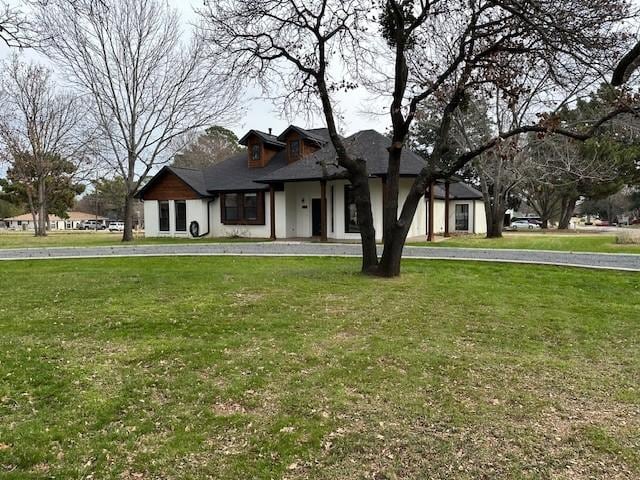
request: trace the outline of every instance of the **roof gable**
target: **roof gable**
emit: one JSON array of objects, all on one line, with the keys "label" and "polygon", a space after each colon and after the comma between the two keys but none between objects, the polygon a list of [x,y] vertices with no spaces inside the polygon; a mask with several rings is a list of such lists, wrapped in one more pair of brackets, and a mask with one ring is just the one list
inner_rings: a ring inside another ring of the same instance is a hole
[{"label": "roof gable", "polygon": [[145,185],[135,194],[136,198],[141,198],[147,200],[160,200],[171,199],[176,200],[200,198],[210,196],[205,185],[203,171],[195,169],[165,166]]},{"label": "roof gable", "polygon": [[284,142],[287,136],[292,132],[298,133],[303,140],[310,142],[319,146],[322,146],[328,143],[328,129],[303,129],[294,125],[289,125],[277,138],[278,141]]},{"label": "roof gable", "polygon": [[285,144],[282,142],[274,135],[256,130],[250,130],[239,140],[239,144],[246,146],[248,145],[248,142],[251,136],[255,136],[261,140],[265,144],[281,149],[285,147]]}]

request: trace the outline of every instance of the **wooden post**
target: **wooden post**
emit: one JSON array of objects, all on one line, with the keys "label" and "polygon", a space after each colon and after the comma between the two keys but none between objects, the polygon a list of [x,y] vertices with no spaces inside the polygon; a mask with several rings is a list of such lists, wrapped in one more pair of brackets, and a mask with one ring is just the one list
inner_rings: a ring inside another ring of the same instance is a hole
[{"label": "wooden post", "polygon": [[444,237],[450,237],[449,230],[449,221],[450,187],[450,182],[446,180],[445,185],[445,199],[444,216],[445,216],[444,223]]},{"label": "wooden post", "polygon": [[384,238],[385,224],[384,219],[387,200],[387,183],[386,179],[387,179],[386,175],[381,176],[382,188],[382,216],[383,220],[382,225],[382,241],[384,244]]},{"label": "wooden post", "polygon": [[271,183],[269,187],[270,207],[270,240],[276,240],[276,230],[275,209],[276,211],[275,204],[275,189]]},{"label": "wooden post", "polygon": [[326,180],[321,180],[320,184],[321,196],[321,241],[326,243],[327,239],[327,209],[326,186]]},{"label": "wooden post", "polygon": [[427,241],[429,242],[433,241],[434,219],[434,211],[435,189],[435,184],[433,181],[429,186],[429,192],[428,215],[428,222]]}]

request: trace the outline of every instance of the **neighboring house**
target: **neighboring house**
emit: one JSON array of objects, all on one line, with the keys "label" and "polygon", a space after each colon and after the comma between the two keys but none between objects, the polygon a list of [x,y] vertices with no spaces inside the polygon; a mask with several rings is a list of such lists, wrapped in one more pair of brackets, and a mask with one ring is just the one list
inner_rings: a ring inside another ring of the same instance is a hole
[{"label": "neighboring house", "polygon": [[[49,215],[49,226],[50,230],[72,230],[80,228],[81,223],[88,220],[95,220],[104,224],[107,220],[106,218],[89,213],[73,211],[68,211],[68,218],[61,218],[55,215]],[[3,219],[6,227],[13,230],[35,230],[32,214],[24,214]]]},{"label": "neighboring house", "polygon": [[[325,129],[306,130],[292,125],[278,136],[254,130],[249,131],[239,142],[248,149],[218,164],[199,170],[166,166],[136,193],[144,202],[145,236],[240,236],[258,238],[311,238],[345,240],[359,240],[356,212],[349,183],[342,168],[335,163],[336,154]],[[486,222],[481,193],[465,183],[451,183],[449,187],[438,184],[433,190],[432,232],[469,233],[486,233]],[[364,130],[344,139],[351,155],[366,159],[370,180],[371,200],[377,239],[382,237],[383,188],[387,170],[389,139],[374,130]],[[402,155],[400,189],[400,203],[404,200],[415,177],[427,163],[412,151],[404,150]],[[428,234],[430,202],[428,193],[418,207],[408,236],[416,237]],[[448,209],[444,200],[449,190]]]}]

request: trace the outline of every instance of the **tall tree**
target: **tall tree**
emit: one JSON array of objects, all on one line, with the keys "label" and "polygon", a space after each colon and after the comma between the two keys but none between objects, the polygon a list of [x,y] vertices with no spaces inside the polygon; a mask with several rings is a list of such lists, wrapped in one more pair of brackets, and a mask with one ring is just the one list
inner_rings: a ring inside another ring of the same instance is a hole
[{"label": "tall tree", "polygon": [[5,66],[2,82],[3,95],[0,107],[0,145],[6,152],[4,156],[9,159],[8,179],[16,191],[22,190],[35,224],[35,235],[46,236],[46,226],[53,195],[58,195],[66,188],[75,188],[74,178],[88,167],[91,150],[91,137],[84,123],[86,113],[77,97],[58,92],[47,69],[39,65],[22,63],[15,56]]},{"label": "tall tree", "polygon": [[[551,130],[584,139],[600,125],[595,123],[587,132],[572,132],[548,121],[527,125],[502,133],[475,149],[463,152],[444,170],[436,168],[449,153],[451,143],[449,137],[454,112],[474,93],[488,84],[500,85],[508,95],[511,82],[534,65],[561,89],[570,81],[583,84],[588,70],[603,65],[613,52],[624,46],[619,30],[628,13],[628,2],[624,0],[514,1],[473,0],[433,1],[421,0],[345,1],[339,0],[223,0],[207,3],[200,11],[203,37],[214,47],[212,58],[226,62],[240,78],[259,82],[270,91],[274,85],[285,86],[285,105],[308,108],[310,100],[317,100],[324,116],[339,165],[345,169],[354,189],[363,250],[363,271],[388,276],[399,275],[402,250],[418,204],[429,184],[441,178],[447,178],[496,144],[499,139],[530,131],[545,132]],[[351,157],[337,132],[332,91],[353,88],[360,80],[389,97],[392,129],[383,216],[384,248],[380,263],[377,256],[365,159]],[[443,103],[437,137],[428,164],[416,179],[402,206],[398,202],[401,155],[420,104],[433,99]],[[380,28],[370,24],[371,13],[378,14]],[[335,74],[344,70],[347,74],[337,78]],[[345,68],[328,68],[341,63]]]},{"label": "tall tree", "polygon": [[199,169],[218,163],[222,161],[235,153],[239,153],[242,149],[238,143],[238,138],[232,131],[220,126],[213,126],[206,129],[204,134],[200,134],[181,151],[174,158],[173,165],[177,167],[183,167]]},{"label": "tall tree", "polygon": [[170,160],[186,144],[188,132],[213,124],[232,119],[237,92],[226,76],[214,63],[204,64],[202,44],[195,38],[186,39],[186,33],[181,30],[178,13],[163,0],[115,0],[111,2],[97,2],[93,0],[77,0],[72,4],[65,0],[32,1],[44,51],[61,66],[72,82],[87,95],[93,106],[94,117],[105,141],[105,156],[108,166],[124,180],[126,187],[123,242],[132,240],[134,194],[153,168]]},{"label": "tall tree", "polygon": [[124,218],[126,206],[126,186],[124,180],[119,176],[112,178],[103,178],[92,181],[93,191],[84,195],[78,202],[77,208],[83,211],[106,217],[113,219],[119,219]]}]

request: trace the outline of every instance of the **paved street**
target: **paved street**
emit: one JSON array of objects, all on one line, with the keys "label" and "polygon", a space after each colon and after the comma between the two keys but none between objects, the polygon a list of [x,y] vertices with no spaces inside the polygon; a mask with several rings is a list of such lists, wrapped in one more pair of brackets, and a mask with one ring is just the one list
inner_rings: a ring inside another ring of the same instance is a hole
[{"label": "paved street", "polygon": [[[42,248],[0,249],[0,260],[41,259],[117,257],[122,256],[186,256],[201,255],[205,256],[226,255],[270,256],[360,256],[360,245],[351,244],[292,242],[269,242],[267,243],[234,243],[143,245],[96,246],[88,247],[56,247]],[[403,258],[465,260],[562,265],[635,271],[640,271],[640,255],[624,254],[581,253],[523,250],[449,248],[444,247],[405,247]]]}]

